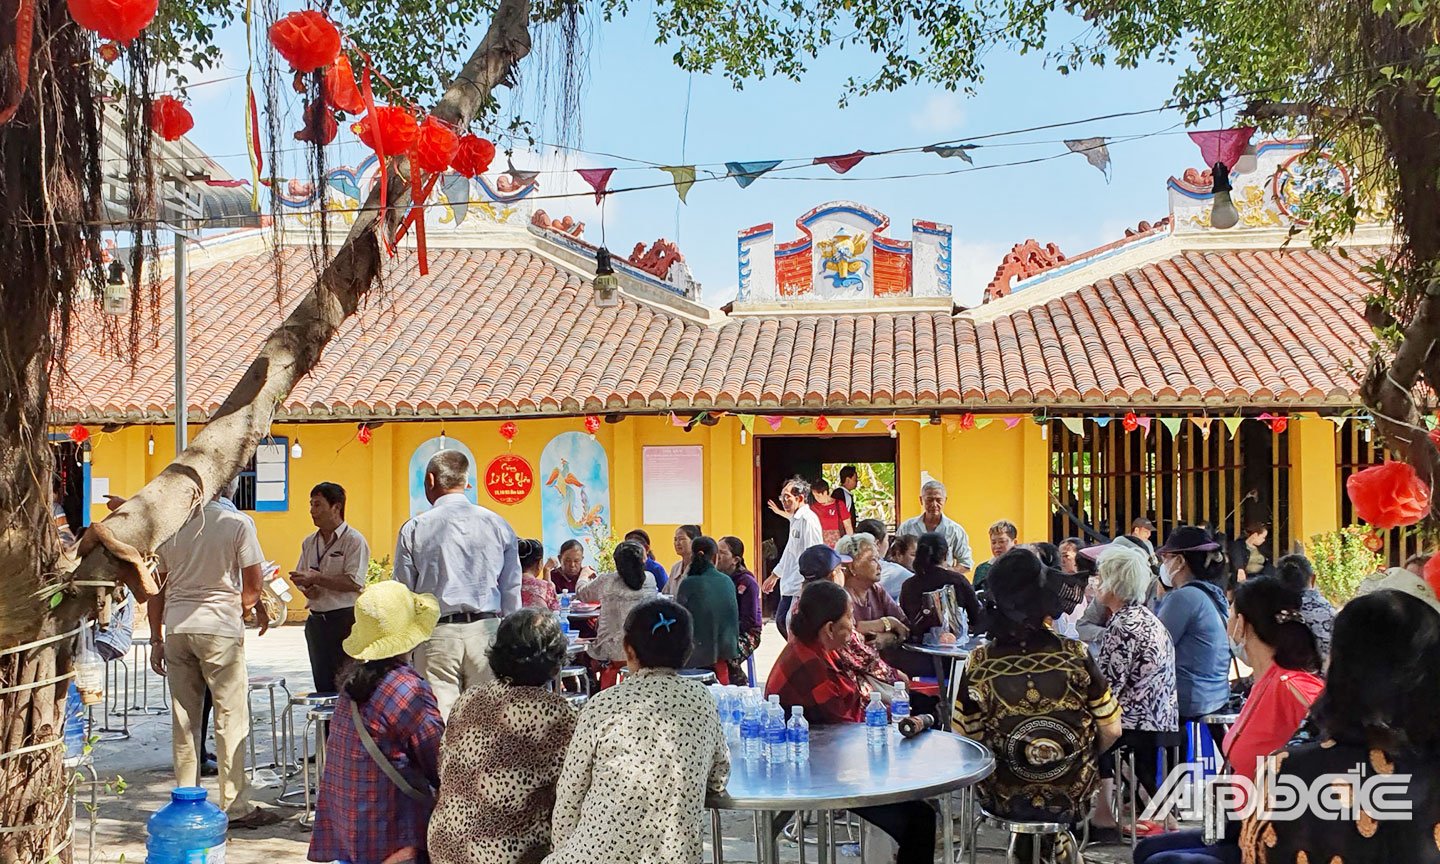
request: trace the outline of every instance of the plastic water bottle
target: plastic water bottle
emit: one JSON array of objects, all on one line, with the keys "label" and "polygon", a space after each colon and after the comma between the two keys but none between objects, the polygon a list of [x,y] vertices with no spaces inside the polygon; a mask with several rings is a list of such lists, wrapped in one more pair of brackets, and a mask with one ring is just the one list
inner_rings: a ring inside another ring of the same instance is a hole
[{"label": "plastic water bottle", "polygon": [[748,760],[759,760],[762,756],[763,722],[763,703],[753,699],[746,702],[741,726],[741,740],[743,755]]},{"label": "plastic water bottle", "polygon": [[810,756],[809,725],[804,715],[803,706],[797,706],[792,707],[787,733],[791,754],[791,762],[797,766],[803,766],[808,765]]},{"label": "plastic water bottle", "polygon": [[561,632],[569,639],[571,632],[571,626],[568,618],[563,616],[559,618],[559,624]]},{"label": "plastic water bottle", "polygon": [[866,737],[868,745],[872,748],[883,748],[886,743],[889,723],[886,709],[878,691],[872,691],[865,713]]},{"label": "plastic water bottle", "polygon": [[170,803],[151,816],[147,823],[146,864],[216,864],[224,861],[228,819],[222,809],[207,801],[206,789],[198,787],[182,787],[172,790]]},{"label": "plastic water bottle", "polygon": [[789,760],[789,748],[784,709],[778,702],[778,696],[773,696],[767,710],[767,716],[765,733],[767,756],[767,761],[772,765],[785,765]]},{"label": "plastic water bottle", "polygon": [[560,611],[562,615],[568,613],[570,609],[572,601],[572,597],[571,592],[565,591],[560,593],[559,597]]},{"label": "plastic water bottle", "polygon": [[897,724],[910,714],[910,698],[904,682],[895,683],[890,706],[890,712],[891,720]]},{"label": "plastic water bottle", "polygon": [[66,760],[77,759],[83,756],[86,739],[82,697],[76,684],[72,682],[69,686],[65,706],[63,733]]}]

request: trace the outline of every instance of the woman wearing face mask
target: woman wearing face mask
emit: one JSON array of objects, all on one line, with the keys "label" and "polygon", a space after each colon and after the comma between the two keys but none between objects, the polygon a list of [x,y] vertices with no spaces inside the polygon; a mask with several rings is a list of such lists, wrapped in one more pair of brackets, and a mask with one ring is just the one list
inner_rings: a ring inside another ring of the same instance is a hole
[{"label": "woman wearing face mask", "polygon": [[[1157,614],[1168,631],[1175,646],[1177,695],[1182,729],[1188,722],[1222,710],[1229,697],[1230,646],[1226,633],[1228,609],[1224,588],[1231,576],[1223,543],[1202,527],[1183,526],[1173,530],[1158,552],[1161,560],[1160,583],[1164,592]],[[1221,739],[1216,730],[1211,730],[1216,742]]]},{"label": "woman wearing face mask", "polygon": [[[1286,745],[1304,720],[1314,702],[1324,689],[1324,682],[1315,674],[1320,664],[1314,640],[1301,614],[1302,596],[1273,577],[1259,575],[1238,584],[1235,591],[1235,613],[1228,628],[1241,660],[1254,668],[1255,680],[1253,689],[1235,723],[1224,738],[1223,751],[1230,774],[1255,780],[1258,760]],[[1174,832],[1140,841],[1135,851],[1134,864],[1237,864],[1241,861],[1239,821],[1230,820],[1222,842],[1207,847],[1199,830]]]}]

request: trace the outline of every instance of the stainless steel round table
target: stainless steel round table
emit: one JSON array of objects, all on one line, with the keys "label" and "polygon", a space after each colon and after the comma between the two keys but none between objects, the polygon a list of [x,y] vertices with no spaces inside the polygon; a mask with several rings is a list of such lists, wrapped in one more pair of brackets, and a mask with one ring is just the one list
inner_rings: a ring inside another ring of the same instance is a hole
[{"label": "stainless steel round table", "polygon": [[952,707],[956,698],[955,687],[959,678],[954,669],[955,664],[966,662],[972,650],[983,642],[976,638],[963,643],[947,645],[935,645],[907,643],[902,647],[906,650],[931,656],[933,661],[940,693],[939,704],[937,708],[937,719],[943,729],[950,729]]},{"label": "stainless steel round table", "polygon": [[598,607],[586,609],[577,610],[573,608],[565,611],[566,616],[571,619],[578,619],[582,620],[591,619],[595,619],[599,617],[600,611]]},{"label": "stainless steel round table", "polygon": [[969,739],[935,729],[912,739],[903,739],[892,725],[884,748],[870,749],[863,723],[812,727],[809,765],[774,765],[733,756],[727,789],[708,798],[715,835],[715,862],[721,861],[718,810],[754,810],[759,861],[773,864],[779,855],[772,823],[775,813],[792,810],[815,810],[823,813],[819,829],[821,863],[833,861],[829,832],[831,811],[940,798],[946,860],[954,861],[954,834],[949,792],[971,786],[994,772],[994,758],[987,748]]}]

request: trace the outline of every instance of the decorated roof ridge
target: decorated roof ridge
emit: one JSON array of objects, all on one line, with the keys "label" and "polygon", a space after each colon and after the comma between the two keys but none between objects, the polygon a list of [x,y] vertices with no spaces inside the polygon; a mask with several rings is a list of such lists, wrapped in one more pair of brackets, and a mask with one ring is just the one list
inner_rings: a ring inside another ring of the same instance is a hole
[{"label": "decorated roof ridge", "polygon": [[[671,241],[661,238],[648,245],[638,241],[628,256],[612,253],[611,263],[616,273],[631,280],[627,288],[637,288],[644,292],[640,299],[656,299],[675,298],[685,302],[682,308],[675,310],[692,317],[708,319],[713,312],[700,305],[701,285],[694,278],[677,246]],[[530,222],[531,234],[562,250],[561,262],[587,279],[592,277],[599,247],[583,238],[585,225],[568,216],[553,220],[543,211],[536,211]]]},{"label": "decorated roof ridge", "polygon": [[1017,244],[1003,257],[994,277],[985,289],[982,304],[1009,296],[1025,282],[1062,265],[1081,265],[1096,257],[1118,249],[1128,244],[1168,230],[1171,219],[1167,216],[1152,223],[1143,219],[1134,227],[1127,227],[1123,237],[1073,256],[1065,256],[1056,243],[1047,243],[1043,247],[1033,238]]}]

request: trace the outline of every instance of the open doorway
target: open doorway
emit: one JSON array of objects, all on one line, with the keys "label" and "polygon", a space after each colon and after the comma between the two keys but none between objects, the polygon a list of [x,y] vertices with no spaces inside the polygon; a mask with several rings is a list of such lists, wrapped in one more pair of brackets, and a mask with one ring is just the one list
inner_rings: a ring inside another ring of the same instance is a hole
[{"label": "open doorway", "polygon": [[88,466],[85,460],[85,453],[81,445],[69,440],[60,440],[51,443],[54,465],[54,475],[52,483],[52,515],[58,518],[62,511],[73,538],[78,538],[84,528],[88,525],[85,495],[87,486],[86,479]]},{"label": "open doorway", "polygon": [[[837,481],[840,468],[847,465],[856,465],[865,494],[857,496],[857,509],[866,517],[881,518],[892,526],[897,510],[894,479],[897,475],[897,441],[886,435],[879,436],[781,437],[760,436],[756,438],[756,511],[759,515],[755,529],[755,553],[751,559],[763,581],[783,553],[788,533],[788,521],[771,512],[766,502],[777,498],[784,480],[797,476],[810,480],[823,476],[833,485]],[[884,481],[889,481],[889,502],[885,501]]]}]

